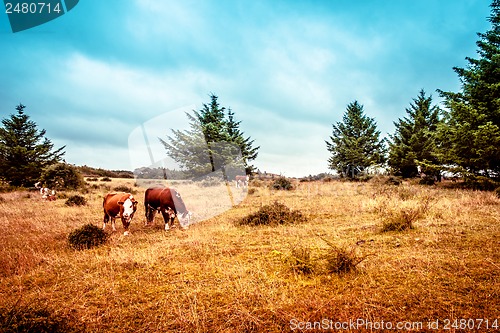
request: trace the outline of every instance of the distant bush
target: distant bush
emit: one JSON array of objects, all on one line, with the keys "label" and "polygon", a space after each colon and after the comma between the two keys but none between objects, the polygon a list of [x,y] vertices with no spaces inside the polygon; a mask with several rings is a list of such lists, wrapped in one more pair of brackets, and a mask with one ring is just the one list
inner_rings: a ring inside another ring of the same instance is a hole
[{"label": "distant bush", "polygon": [[436,181],[435,177],[432,175],[425,175],[424,177],[420,179],[419,184],[424,185],[434,185]]},{"label": "distant bush", "polygon": [[30,305],[16,306],[7,308],[2,306],[0,309],[0,331],[7,333],[26,333],[30,332],[45,333],[64,333],[83,332],[84,329],[81,322],[76,322],[76,318],[66,317],[59,317],[55,315],[53,310],[44,307],[40,305],[35,305]]},{"label": "distant bush", "polygon": [[108,177],[104,177],[100,179],[100,181],[109,182],[113,181],[112,180],[112,179]]},{"label": "distant bush", "polygon": [[292,184],[286,177],[279,177],[279,178],[275,180],[271,186],[273,189],[280,190],[291,190],[293,189],[293,185]]},{"label": "distant bush", "polygon": [[83,196],[77,195],[73,195],[68,198],[65,203],[68,206],[79,206],[86,205],[87,201],[86,200]]},{"label": "distant bush", "polygon": [[367,182],[371,180],[374,176],[370,174],[363,173],[357,176],[353,179],[354,181],[363,182]]},{"label": "distant bush", "polygon": [[85,179],[88,181],[98,181],[98,178],[94,177],[90,177],[90,178]]},{"label": "distant bush", "polygon": [[117,178],[123,178],[130,179],[134,178],[134,174],[129,172],[120,172],[117,174]]},{"label": "distant bush", "polygon": [[42,173],[40,179],[41,183],[48,188],[61,190],[62,189],[78,189],[84,185],[84,181],[83,177],[76,167],[69,164],[63,163],[58,163],[50,166],[45,169]]},{"label": "distant bush", "polygon": [[[3,184],[0,180],[0,193],[7,193],[16,191],[22,188],[15,186],[14,186],[4,183]],[[36,189],[37,191],[39,190],[37,189]]]},{"label": "distant bush", "polygon": [[402,180],[398,177],[394,176],[388,176],[384,183],[387,185],[393,185],[398,186],[402,184]]},{"label": "distant bush", "polygon": [[92,224],[86,224],[80,228],[73,231],[69,234],[68,239],[69,245],[73,248],[78,250],[89,249],[106,243],[108,236],[104,231],[104,230]]},{"label": "distant bush", "polygon": [[464,188],[483,191],[493,191],[497,188],[499,187],[500,183],[490,178],[482,176],[469,176],[464,179],[464,181],[462,185]]},{"label": "distant bush", "polygon": [[237,221],[236,225],[251,225],[255,226],[260,225],[271,225],[288,224],[302,222],[306,219],[299,211],[294,211],[289,208],[283,204],[278,202],[274,202],[273,204],[263,206],[255,213],[249,215]]},{"label": "distant bush", "polygon": [[121,192],[125,192],[133,194],[136,194],[136,191],[129,187],[125,185],[121,185],[114,188],[114,191]]}]

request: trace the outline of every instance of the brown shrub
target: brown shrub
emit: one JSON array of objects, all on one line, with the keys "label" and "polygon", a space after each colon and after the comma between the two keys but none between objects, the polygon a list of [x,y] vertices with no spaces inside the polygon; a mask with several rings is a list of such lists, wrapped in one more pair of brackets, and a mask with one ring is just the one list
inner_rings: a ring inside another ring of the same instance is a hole
[{"label": "brown shrub", "polygon": [[273,225],[288,224],[302,222],[305,220],[304,216],[298,211],[292,210],[283,204],[276,201],[273,204],[262,206],[257,212],[244,217],[236,222],[237,225]]}]

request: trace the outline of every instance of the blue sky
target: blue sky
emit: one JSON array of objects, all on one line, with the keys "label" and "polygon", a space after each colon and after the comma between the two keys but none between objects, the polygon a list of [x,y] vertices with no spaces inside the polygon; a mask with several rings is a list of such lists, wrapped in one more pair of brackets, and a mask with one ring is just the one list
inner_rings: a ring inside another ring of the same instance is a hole
[{"label": "blue sky", "polygon": [[[461,83],[452,68],[466,66],[465,57],[477,57],[477,33],[489,30],[490,1],[485,0],[299,1],[223,1],[81,0],[75,8],[57,19],[28,30],[12,33],[6,13],[0,14],[0,116],[4,118],[15,112],[15,106],[21,102],[27,106],[26,111],[57,147],[66,145],[66,162],[110,169],[132,169],[140,164],[148,166],[152,162],[133,149],[133,131],[143,124],[154,122],[165,138],[172,128],[183,128],[178,112],[201,108],[203,103],[209,103],[209,93],[218,94],[221,105],[233,109],[244,133],[251,136],[261,148],[255,164],[260,170],[292,176],[303,176],[328,171],[327,162],[329,155],[324,142],[331,134],[332,124],[342,120],[347,104],[355,100],[364,106],[365,113],[375,119],[383,136],[394,133],[393,121],[405,116],[405,110],[421,89],[432,95],[436,104],[441,101],[435,90],[458,91]],[[164,151],[155,151],[155,159],[162,155]]]}]

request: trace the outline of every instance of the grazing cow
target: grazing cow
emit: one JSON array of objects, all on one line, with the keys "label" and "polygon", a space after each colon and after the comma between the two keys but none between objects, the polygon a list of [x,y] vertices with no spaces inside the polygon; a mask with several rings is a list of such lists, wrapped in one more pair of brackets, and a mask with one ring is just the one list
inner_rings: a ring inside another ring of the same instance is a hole
[{"label": "grazing cow", "polygon": [[236,175],[235,178],[236,184],[236,188],[244,188],[248,187],[249,177],[248,175]]},{"label": "grazing cow", "polygon": [[176,189],[165,187],[153,187],[147,189],[145,193],[145,197],[144,201],[146,214],[146,225],[153,223],[154,217],[156,212],[161,212],[165,223],[165,230],[169,230],[174,225],[174,220],[178,213],[180,214],[178,217],[180,225],[182,229],[187,229],[190,219],[191,214],[187,209],[179,193]]},{"label": "grazing cow", "polygon": [[104,197],[103,204],[104,214],[104,218],[103,231],[108,223],[111,218],[111,220],[113,231],[116,231],[115,224],[115,219],[118,215],[121,218],[124,229],[124,234],[125,236],[129,234],[128,229],[134,214],[137,208],[138,203],[135,199],[132,194],[123,192],[114,193],[109,193]]},{"label": "grazing cow", "polygon": [[48,188],[40,188],[40,192],[42,200],[55,201],[56,199],[55,193],[56,194],[55,190],[51,190]]}]

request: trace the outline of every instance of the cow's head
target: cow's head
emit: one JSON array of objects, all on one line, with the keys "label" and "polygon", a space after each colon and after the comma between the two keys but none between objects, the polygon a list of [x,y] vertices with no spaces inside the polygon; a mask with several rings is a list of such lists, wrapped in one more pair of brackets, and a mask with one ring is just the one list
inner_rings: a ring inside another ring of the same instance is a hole
[{"label": "cow's head", "polygon": [[128,235],[128,228],[135,212],[137,209],[137,205],[138,203],[132,195],[127,196],[125,200],[117,201],[120,206],[120,215],[125,231],[124,235]]},{"label": "cow's head", "polygon": [[180,224],[183,229],[187,229],[190,223],[190,218],[191,220],[192,213],[186,210],[184,213],[178,215],[178,217]]},{"label": "cow's head", "polygon": [[180,224],[183,229],[187,229],[187,228],[190,223],[191,214],[188,210],[180,194],[177,190],[173,189],[170,189],[171,193],[175,206],[176,211],[178,212],[177,216],[179,220]]}]

